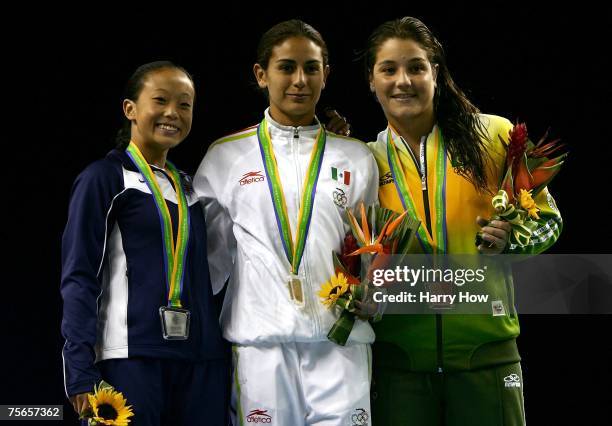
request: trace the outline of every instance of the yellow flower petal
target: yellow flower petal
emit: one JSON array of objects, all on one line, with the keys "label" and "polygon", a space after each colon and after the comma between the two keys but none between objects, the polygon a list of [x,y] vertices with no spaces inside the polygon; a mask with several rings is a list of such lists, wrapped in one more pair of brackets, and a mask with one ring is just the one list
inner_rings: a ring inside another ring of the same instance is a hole
[{"label": "yellow flower petal", "polygon": [[130,421],[129,417],[133,416],[131,406],[126,406],[126,401],[122,394],[111,388],[98,389],[93,394],[88,395],[88,399],[92,408],[93,414],[93,420],[101,424],[109,426],[127,426]]},{"label": "yellow flower petal", "polygon": [[527,210],[529,216],[536,219],[540,219],[538,214],[539,209],[536,204],[531,195],[531,191],[527,191],[521,188],[519,196],[519,203],[523,209]]},{"label": "yellow flower petal", "polygon": [[330,307],[334,305],[340,296],[347,292],[349,287],[347,277],[341,272],[337,275],[333,274],[330,278],[330,281],[323,283],[321,289],[318,294],[322,298],[322,302],[325,306]]},{"label": "yellow flower petal", "polygon": [[535,219],[540,219],[539,215],[538,214],[539,209],[536,207],[533,208],[528,210],[528,212],[529,216]]},{"label": "yellow flower petal", "polygon": [[333,287],[330,283],[326,282],[322,285],[320,292],[319,290],[318,295],[323,298],[327,298],[329,295]]}]

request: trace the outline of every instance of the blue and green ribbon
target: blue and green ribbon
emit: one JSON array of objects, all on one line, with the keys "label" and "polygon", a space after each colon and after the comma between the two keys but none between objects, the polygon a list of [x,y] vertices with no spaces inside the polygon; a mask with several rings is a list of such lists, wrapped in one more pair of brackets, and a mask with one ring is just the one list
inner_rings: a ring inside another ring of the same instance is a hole
[{"label": "blue and green ribbon", "polygon": [[421,222],[416,235],[424,253],[431,254],[435,253],[440,254],[446,253],[447,249],[446,210],[446,174],[447,158],[446,151],[439,133],[439,129],[436,129],[437,146],[437,150],[435,162],[435,183],[434,200],[435,212],[432,232],[433,236],[430,236],[427,229],[422,225],[423,221],[419,219],[401,162],[397,149],[392,136],[393,129],[390,125],[387,130],[387,155],[390,168],[399,197],[403,207],[408,213],[413,220]]},{"label": "blue and green ribbon", "polygon": [[168,171],[176,192],[178,204],[178,231],[176,241],[174,243],[172,220],[164,197],[152,170],[139,148],[131,141],[127,148],[126,152],[141,173],[154,198],[161,224],[166,281],[168,292],[168,306],[181,308],[181,297],[183,286],[184,273],[190,225],[187,200],[181,182],[180,175],[174,165],[168,161],[166,163]]},{"label": "blue and green ribbon", "polygon": [[259,124],[257,132],[261,154],[275,213],[277,224],[286,256],[291,266],[291,272],[297,275],[304,249],[312,215],[317,183],[321,168],[326,142],[326,131],[320,126],[311,155],[302,192],[302,197],[299,209],[295,243],[292,234],[284,194],[266,118]]}]

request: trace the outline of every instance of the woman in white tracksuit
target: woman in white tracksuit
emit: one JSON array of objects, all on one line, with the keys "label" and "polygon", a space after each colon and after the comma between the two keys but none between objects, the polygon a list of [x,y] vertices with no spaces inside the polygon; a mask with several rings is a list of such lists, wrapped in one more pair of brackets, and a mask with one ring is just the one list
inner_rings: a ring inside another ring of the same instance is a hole
[{"label": "woman in white tracksuit", "polygon": [[349,227],[344,209],[356,207],[361,200],[370,205],[377,202],[378,174],[374,158],[362,142],[326,131],[315,116],[315,108],[329,72],[327,48],[319,33],[310,26],[298,20],[290,20],[272,27],[261,39],[254,71],[259,87],[267,93],[270,105],[259,124],[223,138],[211,145],[197,172],[194,183],[196,192],[205,209],[208,232],[209,261],[213,286],[219,292],[229,276],[229,282],[221,317],[222,333],[234,346],[232,414],[234,424],[267,423],[286,426],[307,425],[370,425],[370,347],[375,335],[367,321],[358,320],[345,347],[329,342],[326,336],[339,314],[321,304],[317,294],[321,285],[333,275],[332,251],[338,252]]}]

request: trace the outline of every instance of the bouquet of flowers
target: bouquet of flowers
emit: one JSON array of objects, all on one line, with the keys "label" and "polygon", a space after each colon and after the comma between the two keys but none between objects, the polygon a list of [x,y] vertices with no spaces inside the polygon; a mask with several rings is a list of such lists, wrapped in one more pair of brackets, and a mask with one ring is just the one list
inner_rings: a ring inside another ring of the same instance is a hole
[{"label": "bouquet of flowers", "polygon": [[[559,171],[568,153],[564,153],[553,158],[549,158],[563,146],[558,143],[559,139],[549,142],[545,142],[548,132],[535,145],[528,137],[527,128],[524,123],[517,123],[509,133],[509,142],[506,148],[507,152],[505,168],[499,190],[492,200],[492,204],[497,213],[496,219],[508,220],[512,227],[510,242],[524,248],[529,243],[532,234],[538,223],[533,219],[539,219],[538,210],[534,198],[540,193]],[[476,245],[480,245],[483,237],[478,233],[476,239]]]},{"label": "bouquet of flowers", "polygon": [[130,417],[134,415],[131,406],[126,406],[127,402],[122,393],[116,391],[111,385],[102,380],[99,386],[94,386],[94,393],[88,395],[89,407],[81,413],[79,419],[88,419],[88,426],[99,426],[103,425],[110,426],[127,426],[130,422]]},{"label": "bouquet of flowers", "polygon": [[322,285],[319,295],[322,299],[322,303],[330,309],[340,310],[340,315],[328,334],[328,339],[340,345],[345,345],[355,322],[360,303],[364,303],[372,292],[370,284],[374,270],[389,267],[393,255],[406,254],[419,225],[419,221],[413,219],[405,212],[401,214],[376,206],[366,208],[362,202],[359,207],[361,216],[360,223],[351,210],[347,208],[347,215],[351,230],[345,238],[341,254],[332,252],[334,275]]}]

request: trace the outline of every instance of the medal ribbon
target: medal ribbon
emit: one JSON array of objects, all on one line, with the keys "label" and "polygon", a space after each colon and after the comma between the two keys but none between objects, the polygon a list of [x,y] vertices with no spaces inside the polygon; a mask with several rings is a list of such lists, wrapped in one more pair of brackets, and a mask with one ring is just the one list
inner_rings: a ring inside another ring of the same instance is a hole
[{"label": "medal ribbon", "polygon": [[[446,151],[437,130],[435,134],[436,139],[434,145],[437,149],[435,161],[435,185],[434,196],[435,214],[432,232],[434,236],[430,236],[422,221],[417,232],[417,237],[424,252],[428,254],[439,253],[446,253],[447,242],[445,200],[446,202],[446,172],[447,160]],[[398,152],[392,136],[393,131],[390,125],[387,130],[387,155],[389,164],[398,194],[404,208],[413,219],[419,220],[415,207],[412,201],[413,198],[406,179]],[[425,157],[420,159],[421,162],[426,161]]]},{"label": "medal ribbon", "polygon": [[184,270],[188,244],[190,224],[186,197],[181,182],[179,173],[173,164],[168,161],[166,162],[170,178],[174,185],[178,203],[178,232],[175,245],[173,235],[172,220],[167,205],[157,181],[151,168],[136,145],[131,141],[126,152],[140,172],[153,195],[155,204],[159,213],[163,243],[164,262],[166,270],[166,281],[168,292],[168,306],[175,307],[181,307],[181,295],[183,287]]},{"label": "medal ribbon", "polygon": [[291,265],[292,273],[297,275],[304,249],[313,209],[316,187],[321,167],[326,141],[326,132],[320,127],[311,155],[306,177],[303,185],[302,196],[298,216],[296,238],[294,243],[289,220],[284,193],[270,136],[267,122],[264,118],[259,125],[257,130],[259,145],[274,209],[277,223],[286,256]]}]

